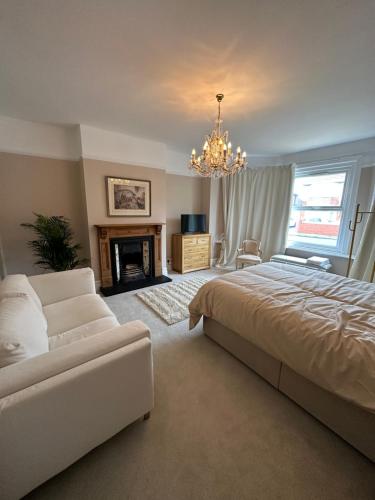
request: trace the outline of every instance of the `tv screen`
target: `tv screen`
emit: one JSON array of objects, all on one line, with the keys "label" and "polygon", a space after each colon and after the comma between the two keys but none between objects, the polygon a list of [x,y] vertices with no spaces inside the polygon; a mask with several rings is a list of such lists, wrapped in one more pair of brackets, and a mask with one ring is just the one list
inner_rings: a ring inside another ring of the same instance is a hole
[{"label": "tv screen", "polygon": [[206,233],[206,214],[181,214],[181,233]]}]

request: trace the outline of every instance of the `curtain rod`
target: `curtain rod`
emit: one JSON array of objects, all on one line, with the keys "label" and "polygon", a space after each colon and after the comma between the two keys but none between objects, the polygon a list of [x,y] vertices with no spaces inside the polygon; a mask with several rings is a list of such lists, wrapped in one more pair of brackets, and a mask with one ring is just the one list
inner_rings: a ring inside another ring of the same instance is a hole
[{"label": "curtain rod", "polygon": [[330,157],[318,160],[313,160],[309,161],[299,162],[296,160],[294,161],[298,166],[309,165],[317,164],[327,162],[341,162],[350,161],[354,162],[368,155],[374,155],[374,161],[375,159],[375,150],[371,150],[366,152],[355,154],[345,155],[337,157]]}]

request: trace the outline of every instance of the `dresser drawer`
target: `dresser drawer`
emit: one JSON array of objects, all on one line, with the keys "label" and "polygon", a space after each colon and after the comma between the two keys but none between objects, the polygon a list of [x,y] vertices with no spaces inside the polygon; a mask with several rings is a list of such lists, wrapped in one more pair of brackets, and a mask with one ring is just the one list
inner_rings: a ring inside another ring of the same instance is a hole
[{"label": "dresser drawer", "polygon": [[207,253],[209,247],[208,242],[207,244],[203,244],[189,245],[184,248],[184,253],[187,254],[193,254],[201,252],[205,252]]},{"label": "dresser drawer", "polygon": [[192,253],[188,253],[184,255],[184,260],[183,258],[184,263],[192,261],[202,260],[202,259],[207,261],[208,259],[208,253],[207,251],[203,251],[203,252]]},{"label": "dresser drawer", "polygon": [[208,268],[209,266],[208,262],[206,261],[202,262],[194,262],[187,265],[184,265],[184,272],[191,270],[195,270],[199,269]]},{"label": "dresser drawer", "polygon": [[209,241],[210,237],[208,236],[199,236],[197,239],[197,244],[200,245],[209,245]]},{"label": "dresser drawer", "polygon": [[192,246],[196,246],[197,244],[197,237],[190,237],[188,238],[184,238],[183,240],[183,244],[184,248],[190,247]]},{"label": "dresser drawer", "polygon": [[208,268],[209,266],[207,262],[194,262],[183,266],[183,272],[185,272],[188,270],[195,270]]},{"label": "dresser drawer", "polygon": [[184,248],[197,246],[198,245],[204,245],[208,246],[209,244],[209,236],[197,236],[195,237],[187,237],[183,239],[183,244]]}]

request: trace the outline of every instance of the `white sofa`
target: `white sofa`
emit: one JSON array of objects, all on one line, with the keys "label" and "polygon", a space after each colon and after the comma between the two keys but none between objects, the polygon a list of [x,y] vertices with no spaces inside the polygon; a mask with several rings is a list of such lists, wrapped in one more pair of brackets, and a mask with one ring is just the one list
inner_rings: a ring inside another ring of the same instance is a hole
[{"label": "white sofa", "polygon": [[28,278],[24,275],[10,275],[0,283],[0,498],[5,500],[19,498],[66,467],[140,417],[147,417],[153,406],[153,375],[150,331],[141,321],[134,321],[121,325],[102,299],[95,292],[94,276],[90,268],[35,276]]}]

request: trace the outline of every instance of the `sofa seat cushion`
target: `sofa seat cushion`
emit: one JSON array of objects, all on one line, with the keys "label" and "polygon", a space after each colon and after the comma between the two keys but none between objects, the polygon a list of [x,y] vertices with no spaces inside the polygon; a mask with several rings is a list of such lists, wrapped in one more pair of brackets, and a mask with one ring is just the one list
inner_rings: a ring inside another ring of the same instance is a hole
[{"label": "sofa seat cushion", "polygon": [[31,285],[26,275],[20,274],[6,276],[0,283],[0,298],[10,296],[14,296],[18,294],[27,294],[35,304],[40,311],[42,311],[42,305],[40,300],[37,294]]},{"label": "sofa seat cushion", "polygon": [[105,317],[113,317],[114,315],[99,295],[93,294],[85,294],[42,307],[44,314],[47,320],[48,328],[48,336],[54,336],[72,330],[85,324]]},{"label": "sofa seat cushion", "polygon": [[49,351],[46,321],[42,313],[37,307],[34,301],[26,294],[20,294],[6,297],[5,296],[0,299],[0,368],[19,362]]},{"label": "sofa seat cushion", "polygon": [[49,337],[49,347],[51,351],[55,349],[74,342],[81,339],[91,336],[112,328],[119,325],[117,319],[113,316],[105,316],[107,317],[100,318],[72,329],[68,331]]}]

